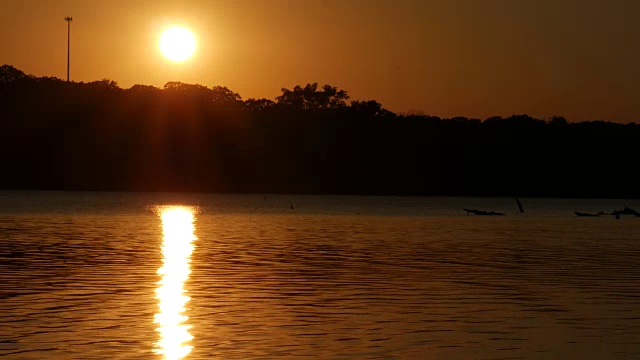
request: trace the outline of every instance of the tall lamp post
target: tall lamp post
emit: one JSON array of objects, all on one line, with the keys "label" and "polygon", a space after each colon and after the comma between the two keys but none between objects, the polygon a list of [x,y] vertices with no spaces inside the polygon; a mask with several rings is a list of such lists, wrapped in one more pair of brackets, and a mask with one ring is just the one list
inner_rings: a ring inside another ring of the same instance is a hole
[{"label": "tall lamp post", "polygon": [[67,21],[68,25],[68,43],[67,62],[67,82],[71,81],[70,80],[70,24],[73,19],[72,17],[65,17],[65,21]]}]

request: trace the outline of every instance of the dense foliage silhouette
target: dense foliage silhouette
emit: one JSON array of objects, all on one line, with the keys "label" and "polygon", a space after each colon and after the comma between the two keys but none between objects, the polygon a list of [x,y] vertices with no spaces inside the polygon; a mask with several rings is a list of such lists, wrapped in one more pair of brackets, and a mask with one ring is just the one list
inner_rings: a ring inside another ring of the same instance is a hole
[{"label": "dense foliage silhouette", "polygon": [[9,65],[0,67],[0,151],[3,156],[0,188],[17,189],[230,192],[493,196],[604,197],[640,197],[634,171],[640,128],[636,123],[622,124],[600,121],[569,123],[562,117],[540,120],[524,115],[489,118],[483,121],[461,117],[446,119],[414,113],[401,115],[386,110],[376,101],[349,101],[348,92],[329,85],[308,84],[284,90],[276,99],[243,99],[228,88],[169,82],[162,89],[142,84],[123,90],[114,81],[104,80],[87,83],[66,82],[56,78],[29,76]]}]

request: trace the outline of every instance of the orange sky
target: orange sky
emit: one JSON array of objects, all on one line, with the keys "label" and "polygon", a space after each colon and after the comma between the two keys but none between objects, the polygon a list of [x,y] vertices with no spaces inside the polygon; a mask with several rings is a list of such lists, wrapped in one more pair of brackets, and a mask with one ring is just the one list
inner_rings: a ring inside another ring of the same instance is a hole
[{"label": "orange sky", "polygon": [[[0,0],[0,64],[9,64],[33,75],[66,78],[66,16],[72,16],[71,78],[75,81],[91,81],[110,78],[125,88],[138,84],[161,86],[170,81],[226,86],[246,98],[263,97],[272,99],[280,93],[280,88],[311,82],[327,83],[347,90],[354,100],[376,99],[391,111],[402,112],[414,109],[442,117],[461,116],[484,118],[489,116],[525,113],[540,118],[562,115],[571,120],[608,120],[620,122],[640,122],[640,1],[622,0],[244,0]],[[161,30],[174,23],[191,28],[198,38],[198,51],[192,60],[182,64],[169,63],[158,53],[157,40]]]}]

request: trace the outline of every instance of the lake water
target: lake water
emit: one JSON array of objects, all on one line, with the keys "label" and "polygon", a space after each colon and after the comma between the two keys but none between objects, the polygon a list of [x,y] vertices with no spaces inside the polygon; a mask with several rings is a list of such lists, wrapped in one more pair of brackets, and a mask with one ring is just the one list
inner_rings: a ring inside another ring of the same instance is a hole
[{"label": "lake water", "polygon": [[[608,212],[628,206],[640,210],[640,200],[521,199],[526,211],[518,214],[515,199],[324,196],[28,192],[0,192],[0,358],[17,359],[408,359],[640,359],[640,219],[631,216],[586,218],[574,216],[573,211]],[[462,207],[506,212],[507,217],[466,216]]]}]

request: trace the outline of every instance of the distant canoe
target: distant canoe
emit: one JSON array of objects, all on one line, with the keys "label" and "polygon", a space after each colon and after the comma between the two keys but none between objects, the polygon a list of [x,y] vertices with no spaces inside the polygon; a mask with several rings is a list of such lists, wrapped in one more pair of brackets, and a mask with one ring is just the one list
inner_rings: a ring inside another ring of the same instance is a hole
[{"label": "distant canoe", "polygon": [[626,207],[622,210],[618,210],[614,211],[611,215],[617,215],[615,216],[624,215],[633,215],[636,217],[640,217],[640,213],[639,212],[628,207]]},{"label": "distant canoe", "polygon": [[494,211],[486,211],[482,210],[470,209],[463,208],[463,210],[467,212],[469,214],[479,215],[486,216],[503,216],[506,214],[496,212]]},{"label": "distant canoe", "polygon": [[575,213],[577,216],[584,217],[594,217],[601,216],[597,214],[587,213],[583,212],[575,211]]}]

